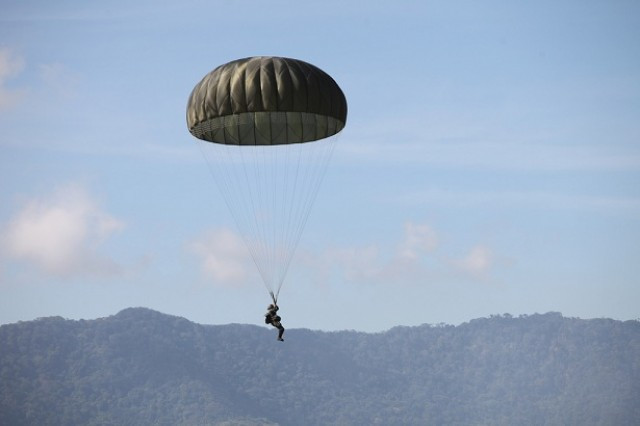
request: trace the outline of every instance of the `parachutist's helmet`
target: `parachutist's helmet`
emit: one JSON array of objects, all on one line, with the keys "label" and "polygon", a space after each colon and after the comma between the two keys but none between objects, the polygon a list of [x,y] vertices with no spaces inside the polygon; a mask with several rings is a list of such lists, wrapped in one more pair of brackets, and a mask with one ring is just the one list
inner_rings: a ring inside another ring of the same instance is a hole
[{"label": "parachutist's helmet", "polygon": [[274,304],[270,304],[268,307],[268,309],[273,309],[275,307]]}]

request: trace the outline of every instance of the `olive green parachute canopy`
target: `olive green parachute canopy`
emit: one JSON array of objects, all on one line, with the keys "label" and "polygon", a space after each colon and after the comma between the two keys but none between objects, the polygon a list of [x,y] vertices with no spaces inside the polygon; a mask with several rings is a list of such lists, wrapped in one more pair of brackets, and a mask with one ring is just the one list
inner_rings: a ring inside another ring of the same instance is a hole
[{"label": "olive green parachute canopy", "polygon": [[204,77],[194,88],[189,99],[187,109],[187,122],[190,133],[198,139],[224,144],[239,145],[278,145],[313,141],[329,137],[341,131],[346,124],[347,104],[343,92],[334,80],[326,73],[313,65],[299,60],[279,57],[251,57],[233,61],[218,67]]},{"label": "olive green parachute canopy", "polygon": [[[230,62],[218,67],[205,76],[194,88],[189,98],[187,108],[187,122],[190,133],[194,136],[236,224],[239,232],[271,297],[276,302],[331,156],[336,139],[346,123],[347,105],[343,92],[330,76],[315,66],[299,60],[279,57],[251,57]],[[231,279],[240,272],[226,268],[226,278]],[[215,279],[225,279],[216,273],[220,268],[212,267]]]}]

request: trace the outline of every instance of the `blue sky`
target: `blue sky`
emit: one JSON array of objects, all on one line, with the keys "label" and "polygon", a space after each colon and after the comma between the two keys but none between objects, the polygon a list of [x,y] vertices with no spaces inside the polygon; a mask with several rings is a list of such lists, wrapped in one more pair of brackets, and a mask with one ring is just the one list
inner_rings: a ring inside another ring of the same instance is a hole
[{"label": "blue sky", "polygon": [[259,323],[269,300],[196,144],[186,128],[185,106],[193,86],[214,67],[234,59],[259,55],[287,56],[311,62],[333,76],[346,94],[350,112],[280,297],[285,327],[333,330],[382,331],[396,325],[458,323],[493,314],[558,311],[568,316],[637,319],[640,315],[640,5],[633,1],[420,1],[410,2],[190,1],[3,1],[0,5],[0,324],[52,315],[87,319],[111,315],[126,307],[143,306],[203,323]]}]

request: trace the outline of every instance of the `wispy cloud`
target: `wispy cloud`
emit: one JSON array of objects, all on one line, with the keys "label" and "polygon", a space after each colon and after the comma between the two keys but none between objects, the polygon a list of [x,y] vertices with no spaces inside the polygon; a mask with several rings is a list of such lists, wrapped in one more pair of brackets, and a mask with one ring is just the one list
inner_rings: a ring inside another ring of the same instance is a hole
[{"label": "wispy cloud", "polygon": [[465,191],[445,190],[433,187],[420,191],[411,191],[394,198],[392,201],[410,205],[426,204],[431,206],[442,205],[459,207],[522,208],[530,209],[535,208],[547,210],[582,210],[601,211],[612,213],[640,212],[640,199],[632,196],[594,195],[530,190],[514,191]]},{"label": "wispy cloud", "polygon": [[370,140],[343,138],[344,142],[340,145],[337,160],[353,162],[378,163],[382,165],[413,164],[442,168],[477,170],[555,171],[610,171],[631,170],[640,171],[640,153],[633,144],[625,148],[612,146],[605,149],[600,146],[581,144],[562,144],[542,143],[538,141],[526,141],[516,142],[508,140],[500,141],[475,140],[450,138],[436,139],[432,137],[416,142],[414,138],[408,137],[404,139],[392,134],[386,141],[378,135]]},{"label": "wispy cloud", "polygon": [[[429,280],[446,282],[463,277],[468,280],[486,282],[491,280],[496,264],[496,256],[490,246],[479,244],[471,247],[465,255],[459,258],[447,255],[436,230],[426,224],[407,222],[404,226],[404,232],[395,245],[380,244],[357,247],[343,247],[331,248],[320,254],[314,253],[301,253],[300,260],[317,282],[326,282],[331,274],[341,275],[343,280],[356,284],[380,284],[411,285]],[[388,251],[387,246],[393,248]]]},{"label": "wispy cloud", "polygon": [[[425,224],[406,222],[401,236],[395,244],[342,247],[335,247],[318,254],[302,250],[297,256],[297,270],[319,284],[327,281],[331,275],[337,274],[353,284],[364,283],[373,284],[390,282],[409,285],[413,282],[444,269],[475,273],[469,275],[474,279],[480,273],[488,272],[492,265],[488,263],[481,267],[472,265],[471,260],[447,260],[440,253],[440,242],[436,231],[430,226]],[[203,275],[213,285],[228,287],[239,287],[256,285],[251,281],[257,277],[256,269],[240,236],[230,229],[222,228],[207,231],[186,245],[188,252],[195,256],[200,264]]]},{"label": "wispy cloud", "polygon": [[188,251],[196,256],[200,262],[202,273],[213,285],[222,286],[242,286],[247,285],[248,271],[253,270],[254,266],[250,260],[248,252],[240,236],[229,229],[222,228],[208,231],[198,238],[187,244]]},{"label": "wispy cloud", "polygon": [[425,253],[432,253],[438,246],[439,241],[436,232],[429,225],[423,224],[415,224],[411,222],[407,222],[405,225],[404,239],[398,247],[396,255],[399,259],[403,259],[409,261],[414,261],[418,259]]},{"label": "wispy cloud", "polygon": [[47,197],[30,199],[14,216],[3,229],[3,237],[0,241],[1,247],[7,257],[16,261],[25,262],[50,275],[60,277],[95,276],[109,276],[123,272],[121,266],[108,256],[100,252],[101,245],[110,237],[124,227],[123,223],[101,209],[97,202],[81,186],[69,185],[57,189]]},{"label": "wispy cloud", "polygon": [[13,10],[8,9],[4,15],[0,18],[0,22],[25,22],[29,23],[54,22],[74,22],[97,21],[103,21],[142,16],[143,6],[135,5],[130,5],[137,8],[137,12],[130,9],[109,7],[103,4],[96,5],[88,4],[65,7],[61,4],[50,8],[43,4],[36,8],[23,8],[14,6]]},{"label": "wispy cloud", "polygon": [[461,271],[469,274],[475,278],[481,279],[488,278],[491,270],[495,263],[495,257],[492,250],[488,246],[482,245],[477,245],[472,248],[464,258],[452,261],[453,265],[457,266]]},{"label": "wispy cloud", "polygon": [[0,47],[0,111],[11,108],[15,105],[24,97],[25,91],[24,89],[9,88],[7,82],[14,77],[20,74],[24,67],[24,59],[16,55],[9,49],[5,47]]}]

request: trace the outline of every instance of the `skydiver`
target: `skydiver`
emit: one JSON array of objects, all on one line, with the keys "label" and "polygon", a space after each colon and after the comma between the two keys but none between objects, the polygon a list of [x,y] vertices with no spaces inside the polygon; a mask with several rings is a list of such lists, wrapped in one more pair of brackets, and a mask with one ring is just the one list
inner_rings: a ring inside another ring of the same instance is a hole
[{"label": "skydiver", "polygon": [[279,341],[285,341],[282,337],[285,330],[281,323],[281,317],[276,313],[279,309],[274,299],[274,303],[269,305],[267,313],[265,315],[265,323],[270,324],[274,327],[278,329],[279,331],[277,339]]}]

